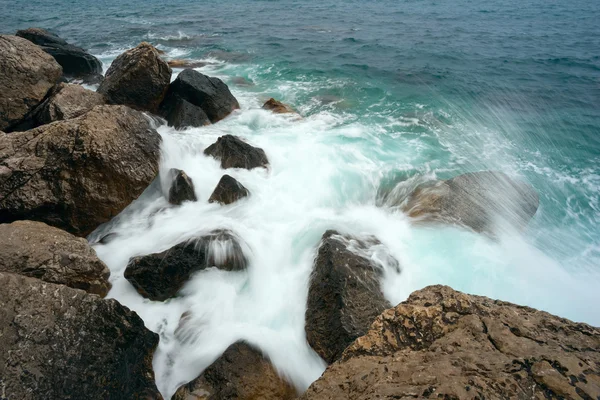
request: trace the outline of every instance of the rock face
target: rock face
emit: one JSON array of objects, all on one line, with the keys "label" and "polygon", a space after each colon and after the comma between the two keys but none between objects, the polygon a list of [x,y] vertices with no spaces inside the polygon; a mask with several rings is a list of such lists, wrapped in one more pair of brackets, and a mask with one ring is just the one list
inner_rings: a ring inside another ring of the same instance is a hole
[{"label": "rock face", "polygon": [[62,68],[54,59],[37,46],[25,39],[16,36],[0,35],[0,130],[9,132],[11,127],[20,121],[29,112],[41,102],[48,92],[60,78],[62,73]]},{"label": "rock face", "polygon": [[169,174],[172,180],[172,184],[169,191],[169,195],[168,200],[170,204],[179,205],[186,201],[197,201],[197,198],[195,194],[193,181],[184,171],[177,169],[170,169]]},{"label": "rock face", "polygon": [[269,110],[273,112],[274,113],[282,114],[289,113],[295,113],[295,111],[288,105],[276,100],[273,97],[263,104],[262,109]]},{"label": "rock face", "polygon": [[227,135],[219,137],[217,141],[204,150],[204,155],[209,155],[221,161],[221,167],[225,169],[230,168],[240,168],[251,169],[259,167],[267,167],[269,163],[266,155],[263,149],[252,146],[233,135]]},{"label": "rock face", "polygon": [[115,59],[109,68],[103,81],[97,91],[105,95],[109,103],[126,105],[134,109],[156,113],[168,89],[171,77],[171,70],[167,63],[161,59],[156,49],[150,44],[143,42],[135,48],[127,51]]},{"label": "rock face", "polygon": [[64,40],[56,35],[40,28],[29,28],[29,29],[17,31],[16,35],[26,39],[41,47],[45,52],[49,54],[62,66],[64,75],[75,77],[83,77],[97,75],[102,73],[102,64],[98,59],[79,47],[69,44]]},{"label": "rock face", "polygon": [[520,229],[524,227],[537,211],[539,202],[537,192],[529,185],[523,182],[515,181],[502,172],[483,171],[461,175],[454,178],[431,185],[421,185],[410,195],[403,209],[409,216],[424,220],[450,222],[468,227],[478,232],[494,233],[497,229],[498,225],[506,223]]},{"label": "rock face", "polygon": [[0,384],[3,398],[28,400],[45,399],[163,399],[155,386],[152,365],[153,352],[158,343],[158,336],[146,329],[142,320],[134,313],[114,300],[104,300],[79,290],[9,273],[0,273],[0,348]]},{"label": "rock face", "polygon": [[381,271],[367,259],[350,251],[349,246],[364,248],[369,244],[353,238],[341,236],[336,231],[327,231],[323,236],[309,284],[307,307],[305,318],[305,329],[309,345],[328,363],[332,363],[340,357],[345,348],[357,338],[367,332],[371,324],[380,313],[390,306],[380,290],[379,280]]},{"label": "rock face", "polygon": [[245,269],[247,265],[247,260],[237,238],[231,233],[227,231],[216,231],[208,235],[192,240],[180,243],[166,251],[130,259],[124,274],[125,278],[131,283],[142,296],[157,301],[162,301],[174,297],[177,293],[190,278],[192,274],[206,268],[214,266],[220,269],[232,271]]},{"label": "rock face", "polygon": [[158,169],[160,137],[142,114],[123,106],[97,106],[79,118],[57,122],[24,132],[17,132],[0,136],[0,223],[9,222],[19,219],[38,220],[82,236],[86,235],[102,223],[106,222],[116,215],[141,194],[155,176]]},{"label": "rock face", "polygon": [[111,286],[108,280],[110,272],[107,266],[101,261],[85,239],[76,237],[66,232],[39,222],[29,221],[17,221],[10,224],[0,224],[0,271],[16,273],[26,276],[40,279],[47,282],[66,285],[70,287],[84,290],[105,297]]},{"label": "rock face", "polygon": [[600,396],[600,329],[572,322],[537,310],[483,297],[464,294],[445,286],[429,286],[411,295],[408,300],[381,314],[373,324],[367,334],[356,340],[343,354],[341,360],[329,367],[319,380],[313,383],[302,399],[320,399],[431,398],[458,399],[474,398],[505,399],[543,399],[548,398],[595,399]]},{"label": "rock face", "polygon": [[198,127],[212,124],[210,120],[203,110],[199,107],[193,104],[174,93],[167,93],[165,100],[161,106],[159,112],[167,121],[169,126],[172,126],[177,129],[189,127]]},{"label": "rock face", "polygon": [[237,342],[229,347],[222,356],[211,365],[196,379],[180,388],[171,399],[178,400],[198,399],[217,400],[235,399],[244,400],[254,399],[275,400],[295,399],[297,395],[295,389],[278,375],[268,359],[263,356],[260,351],[243,342]]},{"label": "rock face", "polygon": [[230,204],[240,199],[249,195],[249,191],[240,183],[232,177],[226,174],[220,180],[209,199],[209,203],[217,202],[223,205]]}]

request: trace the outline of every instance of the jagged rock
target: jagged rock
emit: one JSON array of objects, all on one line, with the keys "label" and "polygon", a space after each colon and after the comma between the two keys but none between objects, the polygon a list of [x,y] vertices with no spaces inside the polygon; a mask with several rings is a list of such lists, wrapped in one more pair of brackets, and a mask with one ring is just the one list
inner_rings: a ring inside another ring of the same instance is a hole
[{"label": "jagged rock", "polygon": [[253,399],[276,400],[296,399],[297,393],[293,386],[288,383],[278,375],[268,359],[264,357],[260,351],[243,342],[237,342],[229,347],[220,358],[211,365],[196,379],[178,389],[170,400],[187,400],[192,399],[223,400],[235,399],[246,400]]},{"label": "jagged rock", "polygon": [[83,116],[42,126],[32,130],[7,134],[0,136],[0,223],[9,222],[19,219],[38,220],[84,237],[99,225],[110,220],[140,195],[154,178],[158,169],[160,137],[143,114],[123,106],[105,106],[95,107]]},{"label": "jagged rock", "polygon": [[370,236],[366,241],[346,236],[342,236],[334,231],[327,231],[323,236],[310,280],[305,318],[305,328],[308,344],[329,364],[338,359],[346,347],[361,335],[365,334],[374,320],[382,311],[391,306],[381,292],[379,281],[382,270],[366,258],[351,251],[350,247],[364,249],[379,242]]},{"label": "jagged rock", "polygon": [[229,271],[241,270],[247,267],[247,260],[239,243],[239,239],[227,231],[215,231],[208,235],[180,243],[165,251],[144,256],[137,257],[130,259],[124,274],[125,278],[130,282],[143,297],[158,301],[163,301],[176,295],[193,273],[212,266]]},{"label": "jagged rock", "polygon": [[223,175],[209,199],[209,203],[217,202],[223,205],[230,204],[240,199],[249,195],[249,191],[240,183],[232,177],[226,174],[227,175]]},{"label": "jagged rock", "polygon": [[35,107],[42,101],[48,92],[60,79],[62,72],[61,66],[50,56],[37,46],[25,39],[16,36],[0,35],[0,130],[8,131],[21,120]]},{"label": "jagged rock", "polygon": [[483,171],[460,175],[449,180],[421,185],[415,189],[403,206],[403,210],[411,217],[426,221],[438,221],[454,223],[471,228],[477,232],[484,232],[494,234],[499,224],[509,224],[517,228],[522,229],[536,213],[539,202],[537,192],[528,184],[512,179],[502,172]]},{"label": "jagged rock", "polygon": [[199,107],[184,99],[174,92],[168,92],[162,105],[159,112],[167,121],[169,126],[172,126],[177,129],[189,127],[197,127],[209,125],[211,124],[210,120],[204,111]]},{"label": "jagged rock", "polygon": [[142,320],[134,313],[114,300],[103,300],[96,296],[62,285],[57,285],[15,274],[0,273],[0,362],[0,383],[2,398],[23,400],[54,399],[163,399],[155,386],[152,365],[153,353],[158,343],[158,335],[146,329]]},{"label": "jagged rock", "polygon": [[98,92],[105,95],[110,104],[123,104],[138,110],[156,113],[160,104],[164,98],[170,83],[171,75],[171,68],[163,61],[155,48],[148,43],[144,42],[136,47],[127,51],[116,58],[109,68],[104,79],[98,88]]},{"label": "jagged rock", "polygon": [[209,155],[221,161],[221,166],[223,169],[232,168],[240,168],[251,169],[259,167],[267,167],[269,162],[263,149],[252,146],[233,135],[223,135],[225,136],[219,137],[217,141],[204,150],[204,155]]},{"label": "jagged rock", "polygon": [[28,221],[17,221],[10,224],[0,224],[0,271],[16,273],[48,282],[65,285],[105,297],[111,286],[108,280],[110,272],[107,266],[101,261],[85,239],[76,237],[66,232],[40,222]]},{"label": "jagged rock", "polygon": [[544,312],[484,297],[468,295],[438,284],[415,292],[404,302],[380,315],[367,333],[346,349],[338,362],[329,367],[301,398],[305,400],[340,399],[422,398],[464,399],[470,398],[507,399],[542,399],[546,398],[595,399],[600,396],[600,329],[563,319]]},{"label": "jagged rock", "polygon": [[290,106],[274,99],[273,97],[263,104],[262,109],[269,110],[273,112],[274,113],[282,114],[289,113],[296,113]]},{"label": "jagged rock", "polygon": [[194,189],[194,185],[192,180],[184,171],[174,168],[169,171],[169,175],[171,178],[172,183],[169,192],[169,203],[176,205],[179,205],[185,201],[197,201]]},{"label": "jagged rock", "polygon": [[67,43],[65,40],[52,33],[40,28],[29,28],[29,29],[17,31],[16,35],[28,40],[42,48],[45,52],[49,54],[62,66],[64,75],[74,77],[85,77],[98,75],[102,73],[102,65],[101,61],[81,48]]}]

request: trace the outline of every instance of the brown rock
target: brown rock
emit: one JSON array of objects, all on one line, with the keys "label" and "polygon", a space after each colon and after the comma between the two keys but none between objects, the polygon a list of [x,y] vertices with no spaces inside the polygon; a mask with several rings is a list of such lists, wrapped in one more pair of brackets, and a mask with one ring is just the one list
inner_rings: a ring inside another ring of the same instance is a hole
[{"label": "brown rock", "polygon": [[227,175],[223,175],[209,199],[209,203],[217,202],[223,205],[227,205],[249,195],[249,191],[240,183],[232,177],[226,174]]},{"label": "brown rock", "polygon": [[600,394],[600,329],[563,319],[537,310],[483,297],[464,294],[447,287],[437,285],[415,292],[404,302],[380,315],[366,334],[355,341],[343,354],[341,359],[327,369],[320,379],[313,383],[301,399],[334,399],[433,398],[460,399],[466,398],[515,399],[571,398],[596,399]]},{"label": "brown rock", "polygon": [[179,205],[186,201],[197,201],[197,198],[195,194],[193,181],[184,171],[177,169],[171,169],[169,172],[172,182],[169,192],[169,196],[168,200],[170,204]]},{"label": "brown rock", "polygon": [[191,60],[181,59],[174,59],[167,61],[167,63],[171,68],[200,68],[205,66],[209,64],[208,62]]},{"label": "brown rock", "polygon": [[273,97],[263,104],[262,109],[269,110],[273,112],[274,113],[282,114],[287,113],[296,113],[290,106],[274,99]]},{"label": "brown rock", "polygon": [[234,135],[223,135],[225,136],[219,137],[217,141],[204,150],[204,155],[209,155],[221,161],[221,166],[223,169],[232,168],[240,168],[251,169],[259,167],[267,167],[269,163],[266,155],[263,149],[252,146]]}]

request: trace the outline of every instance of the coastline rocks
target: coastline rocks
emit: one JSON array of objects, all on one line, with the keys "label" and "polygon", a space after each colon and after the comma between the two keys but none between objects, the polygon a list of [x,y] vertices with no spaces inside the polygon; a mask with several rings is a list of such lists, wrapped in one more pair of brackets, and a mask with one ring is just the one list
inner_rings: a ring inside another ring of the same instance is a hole
[{"label": "coastline rocks", "polygon": [[168,125],[178,129],[189,127],[197,127],[209,125],[211,124],[210,120],[203,110],[174,93],[168,93],[165,98],[165,100],[161,106],[159,112],[167,121]]},{"label": "coastline rocks", "polygon": [[563,319],[541,311],[479,296],[468,295],[438,284],[415,292],[404,302],[382,313],[373,324],[367,334],[356,340],[343,354],[341,360],[329,367],[301,398],[305,400],[335,399],[368,400],[384,398],[434,398],[457,399],[469,398],[510,399],[576,398],[595,399],[600,396],[600,329]]},{"label": "coastline rocks", "polygon": [[272,98],[263,104],[262,109],[268,110],[278,114],[292,113],[296,113],[290,106]]},{"label": "coastline rocks", "polygon": [[208,200],[211,203],[217,202],[223,205],[227,205],[249,195],[249,192],[242,184],[232,177],[226,174],[222,176],[215,189]]},{"label": "coastline rocks", "polygon": [[322,238],[309,284],[307,307],[305,315],[305,328],[308,344],[329,364],[339,358],[346,347],[351,344],[354,340],[368,331],[370,325],[381,312],[390,306],[381,291],[379,282],[380,270],[367,259],[351,251],[352,247],[364,248],[369,244],[348,236],[342,236],[334,231],[327,231]]},{"label": "coastline rocks", "polygon": [[254,399],[275,400],[291,400],[298,396],[293,386],[288,383],[278,375],[268,359],[264,357],[260,351],[244,342],[237,342],[229,347],[226,351],[197,378],[189,383],[180,387],[170,400],[178,400],[200,399],[215,400],[236,399],[245,400]]},{"label": "coastline rocks", "polygon": [[153,353],[158,343],[158,335],[146,329],[142,320],[134,313],[114,300],[104,300],[79,290],[9,273],[0,273],[0,352],[0,384],[3,398],[28,400],[47,399],[114,399],[118,398],[137,399],[163,399],[155,385],[152,364]]},{"label": "coastline rocks", "polygon": [[0,35],[0,130],[9,132],[12,126],[20,121],[35,107],[42,101],[48,92],[60,78],[62,73],[62,68],[51,56],[47,54],[39,47],[27,40],[16,36]]},{"label": "coastline rocks", "polygon": [[160,137],[142,114],[123,106],[105,106],[95,107],[84,115],[74,119],[57,122],[24,132],[17,132],[0,136],[0,222],[11,222],[18,219],[38,220],[80,236],[85,236],[101,224],[108,221],[139,196],[154,178],[158,169]]},{"label": "coastline rocks", "polygon": [[0,271],[15,273],[52,283],[65,285],[104,297],[108,292],[111,286],[108,280],[110,272],[107,266],[101,261],[85,239],[76,237],[66,232],[40,222],[28,221],[17,221],[10,224],[0,224]]},{"label": "coastline rocks", "polygon": [[170,204],[179,205],[186,201],[197,201],[197,198],[195,194],[193,181],[184,171],[172,168],[169,172],[170,179],[172,182],[169,192],[168,200]]},{"label": "coastline rocks", "polygon": [[251,169],[259,167],[267,167],[269,162],[263,149],[252,146],[235,136],[231,135],[220,136],[217,141],[204,150],[204,154],[211,156],[221,161],[221,168],[225,169],[230,168],[240,168]]},{"label": "coastline rocks", "polygon": [[109,68],[104,79],[98,88],[98,92],[104,95],[109,103],[126,105],[137,110],[156,113],[168,89],[171,77],[171,70],[167,63],[161,59],[156,49],[148,43],[143,42],[136,47],[127,51],[116,58]]},{"label": "coastline rocks", "polygon": [[522,230],[536,213],[539,202],[537,193],[533,187],[526,183],[514,180],[502,172],[482,171],[460,175],[451,179],[430,184],[421,185],[415,189],[403,206],[403,210],[411,217],[427,221],[438,221],[454,223],[471,228],[477,232],[484,232],[494,234],[500,224],[508,224]]}]

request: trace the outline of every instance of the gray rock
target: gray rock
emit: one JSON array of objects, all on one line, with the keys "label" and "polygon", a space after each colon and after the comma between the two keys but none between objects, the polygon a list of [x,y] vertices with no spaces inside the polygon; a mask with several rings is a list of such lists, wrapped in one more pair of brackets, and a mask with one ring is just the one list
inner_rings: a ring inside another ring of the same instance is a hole
[{"label": "gray rock", "polygon": [[232,177],[226,174],[222,176],[215,189],[209,199],[209,203],[217,202],[223,205],[227,205],[247,196],[250,194],[249,192],[242,184]]},{"label": "gray rock", "polygon": [[209,125],[211,124],[210,120],[204,111],[199,107],[182,98],[178,95],[174,93],[168,93],[160,108],[159,112],[167,121],[169,126],[172,126],[177,129],[180,129],[188,127],[197,127]]}]

